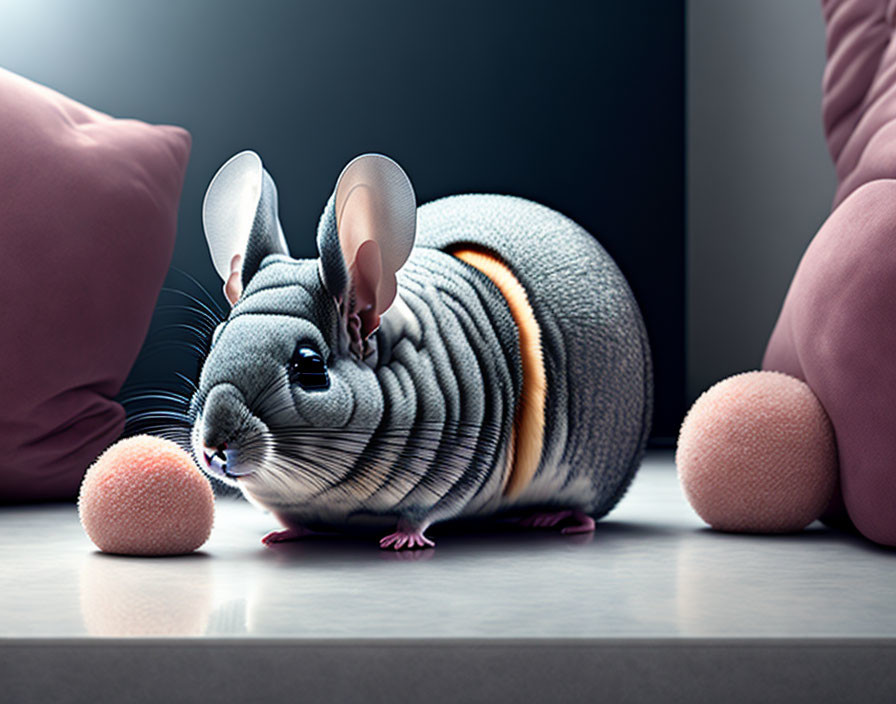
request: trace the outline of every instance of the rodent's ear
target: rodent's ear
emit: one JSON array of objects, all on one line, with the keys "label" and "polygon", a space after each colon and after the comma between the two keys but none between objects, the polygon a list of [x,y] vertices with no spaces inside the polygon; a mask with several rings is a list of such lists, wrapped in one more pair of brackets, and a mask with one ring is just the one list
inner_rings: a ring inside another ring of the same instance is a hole
[{"label": "rodent's ear", "polygon": [[202,209],[203,225],[212,260],[216,270],[225,282],[225,294],[233,306],[242,290],[257,270],[265,256],[276,253],[289,254],[278,215],[277,190],[272,178],[263,167],[260,157],[252,151],[244,151],[232,157],[220,168],[211,181],[205,196]]},{"label": "rodent's ear", "polygon": [[414,245],[416,229],[416,199],[410,180],[398,164],[388,157],[378,154],[365,154],[354,159],[343,170],[322,217],[318,231],[321,273],[325,286],[341,305],[353,341],[366,339],[378,327],[380,315],[390,307],[396,295],[396,274],[406,261]]}]

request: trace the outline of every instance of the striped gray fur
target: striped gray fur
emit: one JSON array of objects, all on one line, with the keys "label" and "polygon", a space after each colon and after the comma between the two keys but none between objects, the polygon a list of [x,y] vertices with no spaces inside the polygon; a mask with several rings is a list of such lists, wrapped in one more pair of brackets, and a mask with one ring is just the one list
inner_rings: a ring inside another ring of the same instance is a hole
[{"label": "striped gray fur", "polygon": [[544,206],[520,198],[494,195],[461,195],[441,199],[421,207],[418,212],[418,247],[445,249],[468,242],[494,251],[509,267],[525,289],[541,330],[547,377],[546,432],[542,460],[531,484],[518,498],[519,504],[577,506],[597,518],[609,511],[625,491],[641,459],[649,431],[652,408],[652,369],[644,322],[627,282],[609,255],[589,233],[568,218]]},{"label": "striped gray fur", "polygon": [[[420,526],[460,516],[483,515],[521,507],[579,508],[598,518],[611,509],[626,489],[639,463],[649,429],[652,393],[650,356],[643,322],[629,287],[608,254],[586,231],[553,210],[516,197],[466,194],[440,200],[418,208],[417,244],[398,276],[398,298],[382,317],[366,359],[349,354],[338,307],[318,260],[295,260],[274,248],[245,278],[246,288],[216,335],[194,396],[194,445],[238,447],[240,461],[253,469],[236,482],[249,498],[274,512],[286,525],[362,525],[381,518],[401,518]],[[501,493],[513,423],[523,383],[518,331],[506,299],[490,278],[445,251],[460,244],[474,244],[497,253],[524,287],[540,328],[547,379],[544,446],[533,481],[511,500]],[[306,391],[289,382],[287,369],[297,343],[308,343],[327,361],[331,385],[326,391]],[[332,197],[322,218],[319,242],[338,246]],[[257,258],[259,228],[276,231],[276,211],[255,217],[251,239]],[[346,279],[345,268],[329,272],[330,281]],[[324,258],[341,263],[331,250]]]},{"label": "striped gray fur", "polygon": [[[228,395],[226,404],[212,405],[206,400],[204,414],[208,428],[226,428],[229,437],[248,411],[266,426],[275,452],[278,432],[295,424],[361,433],[364,445],[353,439],[357,457],[345,471],[325,466],[329,486],[324,492],[298,483],[284,495],[281,484],[269,482],[264,471],[240,481],[243,489],[256,501],[302,524],[343,523],[352,517],[382,514],[434,521],[460,515],[479,491],[493,498],[499,494],[515,404],[522,382],[517,331],[507,304],[492,282],[467,265],[442,252],[421,250],[402,270],[400,299],[384,317],[376,338],[377,359],[363,362],[347,358],[330,367],[335,386],[344,377],[355,391],[334,403],[296,388],[289,389],[281,376],[297,340],[304,337],[328,356],[337,336],[316,335],[315,322],[301,315],[304,310],[318,311],[316,319],[335,322],[335,313],[320,315],[319,310],[332,306],[318,280],[316,261],[285,261],[279,257],[267,258],[220,331],[200,379],[200,391],[236,388],[240,401]],[[260,394],[275,397],[273,413],[262,407],[273,399],[257,400]],[[322,441],[340,443],[339,433],[330,433]],[[309,396],[315,412],[303,412]],[[223,439],[209,436],[205,444],[214,444]],[[296,415],[283,410],[295,405]]]}]

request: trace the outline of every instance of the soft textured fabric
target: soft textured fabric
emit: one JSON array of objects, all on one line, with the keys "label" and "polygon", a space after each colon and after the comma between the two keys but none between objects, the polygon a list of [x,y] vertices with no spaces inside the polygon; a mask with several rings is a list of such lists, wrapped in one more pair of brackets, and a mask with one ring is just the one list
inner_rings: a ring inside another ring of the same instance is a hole
[{"label": "soft textured fabric", "polygon": [[721,381],[702,394],[689,411],[682,425],[676,452],[676,463],[682,487],[689,502],[704,521],[714,528],[727,531],[769,533],[799,531],[819,517],[827,506],[837,484],[837,456],[832,427],[820,403],[807,384],[790,376],[776,372],[764,371],[739,374]]},{"label": "soft textured fabric", "polygon": [[892,40],[894,29],[894,4],[883,0],[839,0],[823,2],[827,31],[828,61],[824,79],[824,126],[839,182],[832,213],[810,244],[798,268],[765,353],[763,368],[785,372],[805,380],[821,401],[834,426],[840,462],[841,493],[828,513],[833,520],[845,509],[855,526],[870,540],[896,546],[896,298],[896,44]]},{"label": "soft textured fabric", "polygon": [[199,548],[209,538],[214,518],[214,494],[208,481],[195,464],[189,454],[173,441],[146,435],[123,439],[110,447],[89,467],[79,493],[78,507],[81,523],[91,540],[104,552],[135,555],[172,555],[189,553]]},{"label": "soft textured fabric", "polygon": [[124,411],[113,399],[137,357],[173,250],[178,202],[190,147],[190,135],[180,128],[112,118],[0,68],[0,244],[3,249],[0,294],[0,502],[74,499],[86,468],[122,432]]}]

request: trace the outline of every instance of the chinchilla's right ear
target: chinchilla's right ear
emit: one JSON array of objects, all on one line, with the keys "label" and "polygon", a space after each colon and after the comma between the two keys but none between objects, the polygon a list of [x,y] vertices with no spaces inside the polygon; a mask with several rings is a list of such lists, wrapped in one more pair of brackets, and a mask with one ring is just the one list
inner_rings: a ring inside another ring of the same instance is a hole
[{"label": "chinchilla's right ear", "polygon": [[277,192],[273,179],[263,167],[260,157],[253,151],[243,151],[230,158],[213,177],[206,192],[202,209],[203,225],[212,260],[217,272],[225,282],[224,291],[231,305],[235,304],[245,286],[257,270],[264,257],[273,253],[289,254],[278,215]]},{"label": "chinchilla's right ear", "polygon": [[396,274],[408,258],[414,245],[416,229],[416,200],[412,185],[406,174],[396,162],[382,154],[364,154],[352,160],[343,170],[321,218],[317,237],[321,277],[325,287],[338,303],[343,326],[349,335],[349,347],[361,358],[368,350],[367,341],[379,325],[380,317],[392,304],[397,294]]}]

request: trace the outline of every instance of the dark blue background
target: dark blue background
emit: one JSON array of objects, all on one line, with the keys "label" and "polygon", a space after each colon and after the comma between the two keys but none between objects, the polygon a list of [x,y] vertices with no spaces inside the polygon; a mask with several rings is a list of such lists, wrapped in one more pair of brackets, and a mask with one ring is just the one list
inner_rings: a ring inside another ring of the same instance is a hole
[{"label": "dark blue background", "polygon": [[[457,192],[496,192],[526,196],[564,212],[596,235],[628,277],[647,320],[656,369],[655,438],[674,438],[684,409],[684,0],[610,2],[237,2],[229,0],[190,0],[182,2],[37,0],[7,6],[0,21],[0,64],[113,115],[183,125],[192,132],[194,144],[181,206],[174,264],[199,279],[222,302],[220,283],[211,266],[201,230],[200,207],[206,184],[220,163],[246,147],[258,151],[280,187],[282,221],[294,256],[314,256],[315,223],[343,164],[359,152],[380,151],[394,157],[412,177],[420,203]],[[144,381],[160,383],[170,373],[168,357],[156,357],[135,371]]]}]

